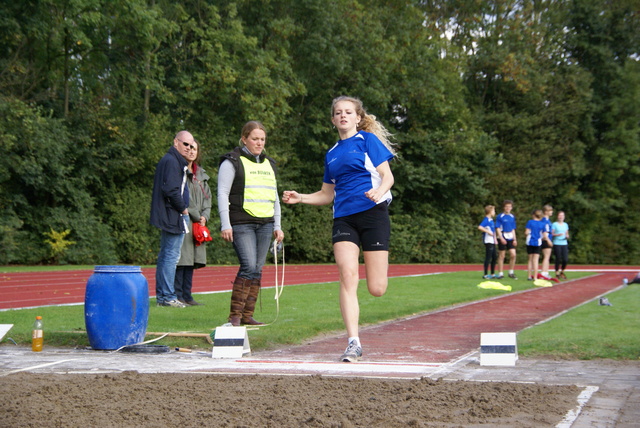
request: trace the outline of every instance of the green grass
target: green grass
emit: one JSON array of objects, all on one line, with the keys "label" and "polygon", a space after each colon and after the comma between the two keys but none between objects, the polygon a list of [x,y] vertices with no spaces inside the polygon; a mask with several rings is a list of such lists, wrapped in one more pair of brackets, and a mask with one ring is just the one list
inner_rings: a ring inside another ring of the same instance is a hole
[{"label": "green grass", "polygon": [[613,306],[600,306],[598,300],[592,301],[571,310],[559,317],[540,325],[524,330],[517,335],[518,350],[520,355],[530,357],[548,357],[571,359],[596,359],[605,358],[619,360],[638,360],[640,356],[640,284],[634,284],[606,296]]},{"label": "green grass", "polygon": [[[562,358],[598,358],[637,359],[640,354],[640,336],[638,332],[638,315],[640,311],[639,287],[631,286],[608,296],[614,307],[602,307],[592,302],[546,324],[526,330],[518,335],[519,354],[523,356],[553,355]],[[372,324],[435,310],[453,305],[509,293],[504,291],[478,289],[478,271],[416,277],[390,278],[388,293],[380,299],[369,295],[363,282],[360,287],[361,325]],[[338,305],[338,283],[286,286],[280,300],[280,313],[276,323],[249,332],[251,347],[254,351],[301,343],[315,336],[345,331]],[[89,346],[85,330],[84,305],[1,311],[0,324],[15,324],[7,336],[21,344],[29,344],[31,326],[36,315],[42,315],[45,323],[45,346]],[[151,300],[147,332],[178,332],[211,333],[217,326],[226,322],[229,309],[230,293],[198,294],[196,299],[206,305],[179,309],[155,306],[155,299]],[[272,322],[276,317],[275,289],[264,289],[256,310],[255,318],[264,322]],[[167,337],[154,343],[198,349],[211,348],[204,338]],[[529,281],[502,280],[503,284],[512,285],[513,292],[533,287]],[[589,275],[589,273],[571,273],[571,278]],[[577,319],[574,311],[580,314]]]}]

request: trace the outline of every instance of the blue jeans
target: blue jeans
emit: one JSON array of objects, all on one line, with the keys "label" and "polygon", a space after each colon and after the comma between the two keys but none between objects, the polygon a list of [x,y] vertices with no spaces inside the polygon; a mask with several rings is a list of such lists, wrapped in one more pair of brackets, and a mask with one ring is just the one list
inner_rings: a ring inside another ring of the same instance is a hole
[{"label": "blue jeans", "polygon": [[247,279],[261,279],[262,268],[265,263],[267,254],[272,243],[274,223],[267,223],[265,224],[241,224],[233,226],[233,245],[240,263],[240,267],[237,276]]},{"label": "blue jeans", "polygon": [[156,271],[156,294],[157,302],[160,303],[178,299],[175,293],[174,284],[177,264],[180,258],[181,249],[185,235],[183,234],[172,234],[161,230],[160,250],[158,255]]}]

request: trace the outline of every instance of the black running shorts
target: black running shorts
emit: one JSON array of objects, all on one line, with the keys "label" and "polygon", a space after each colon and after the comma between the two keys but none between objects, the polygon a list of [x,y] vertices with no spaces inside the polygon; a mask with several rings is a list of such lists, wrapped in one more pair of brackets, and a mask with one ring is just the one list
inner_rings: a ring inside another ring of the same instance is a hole
[{"label": "black running shorts", "polygon": [[334,219],[333,225],[332,242],[334,243],[345,241],[352,242],[359,246],[362,246],[363,251],[388,251],[389,247],[390,233],[390,222],[387,203],[383,202],[366,211]]},{"label": "black running shorts", "polygon": [[505,240],[506,242],[506,244],[502,244],[498,239],[499,242],[498,247],[499,251],[503,251],[510,250],[516,248],[514,245],[514,241],[512,240]]},{"label": "black running shorts", "polygon": [[540,254],[541,252],[541,247],[539,246],[527,246],[527,254]]}]

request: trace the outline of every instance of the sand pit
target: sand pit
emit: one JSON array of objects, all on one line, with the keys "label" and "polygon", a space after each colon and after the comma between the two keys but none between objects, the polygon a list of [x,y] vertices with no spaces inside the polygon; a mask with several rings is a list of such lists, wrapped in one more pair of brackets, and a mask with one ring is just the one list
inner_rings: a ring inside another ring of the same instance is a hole
[{"label": "sand pit", "polygon": [[554,426],[562,421],[568,410],[575,408],[580,388],[573,386],[551,386],[521,383],[444,381],[424,378],[419,380],[354,379],[313,376],[272,376],[254,375],[240,376],[189,374],[140,374],[136,372],[125,372],[120,374],[99,374],[95,375],[18,373],[4,377],[0,383],[0,404],[3,426],[20,427],[60,426],[71,427],[99,426],[104,427],[198,426],[249,427],[469,427],[477,426],[512,427]]}]

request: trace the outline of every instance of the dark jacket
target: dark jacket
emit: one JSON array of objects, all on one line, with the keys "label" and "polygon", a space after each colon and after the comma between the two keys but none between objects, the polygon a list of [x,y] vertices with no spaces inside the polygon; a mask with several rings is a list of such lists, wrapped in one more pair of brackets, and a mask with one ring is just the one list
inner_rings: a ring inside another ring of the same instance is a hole
[{"label": "dark jacket", "polygon": [[[239,147],[235,147],[233,151],[227,153],[220,157],[220,164],[226,160],[230,160],[233,164],[236,172],[229,196],[229,209],[230,221],[232,225],[241,224],[264,224],[274,222],[274,217],[260,218],[252,216],[243,209],[244,202],[245,172],[240,157],[244,157],[252,162],[256,163],[256,157],[249,154]],[[274,172],[277,177],[277,172],[275,160],[262,153],[259,157],[261,163],[267,160],[270,162]]]},{"label": "dark jacket", "polygon": [[166,232],[177,234],[184,233],[184,225],[180,214],[189,206],[189,190],[186,184],[187,162],[175,147],[172,146],[159,162],[156,167],[152,196],[150,222],[153,225]]}]

